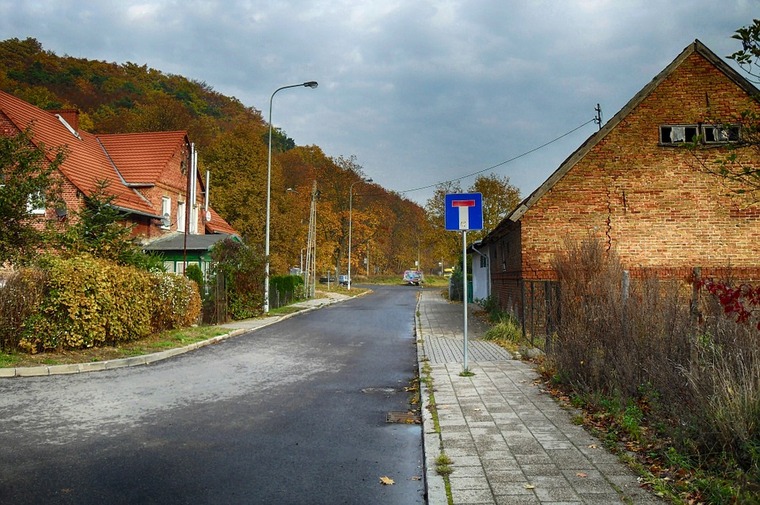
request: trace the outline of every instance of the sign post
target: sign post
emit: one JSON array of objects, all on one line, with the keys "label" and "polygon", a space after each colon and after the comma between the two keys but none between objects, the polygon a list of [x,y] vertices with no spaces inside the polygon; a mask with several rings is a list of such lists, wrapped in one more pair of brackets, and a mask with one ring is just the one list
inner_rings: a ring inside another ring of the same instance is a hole
[{"label": "sign post", "polygon": [[463,374],[469,373],[468,362],[468,294],[467,271],[467,230],[483,230],[482,193],[469,193],[467,194],[445,194],[445,230],[461,231],[463,239],[463,286],[464,326],[463,359]]}]

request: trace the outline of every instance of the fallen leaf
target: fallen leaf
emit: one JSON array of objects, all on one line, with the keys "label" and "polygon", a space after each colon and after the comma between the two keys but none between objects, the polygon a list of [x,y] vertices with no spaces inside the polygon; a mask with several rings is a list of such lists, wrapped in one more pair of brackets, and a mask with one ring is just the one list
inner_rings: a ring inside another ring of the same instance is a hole
[{"label": "fallen leaf", "polygon": [[588,446],[588,448],[593,449],[597,449],[597,445],[596,444],[592,444]]},{"label": "fallen leaf", "polygon": [[422,479],[421,476],[412,476],[410,480],[415,481],[420,481]]},{"label": "fallen leaf", "polygon": [[531,484],[524,484],[523,488],[524,487],[526,489],[535,489],[535,486]]},{"label": "fallen leaf", "polygon": [[384,477],[380,477],[380,482],[384,485],[391,485],[395,484],[394,480],[386,476],[382,476]]},{"label": "fallen leaf", "polygon": [[576,475],[577,477],[584,478],[588,477],[588,474],[584,472],[577,472]]}]

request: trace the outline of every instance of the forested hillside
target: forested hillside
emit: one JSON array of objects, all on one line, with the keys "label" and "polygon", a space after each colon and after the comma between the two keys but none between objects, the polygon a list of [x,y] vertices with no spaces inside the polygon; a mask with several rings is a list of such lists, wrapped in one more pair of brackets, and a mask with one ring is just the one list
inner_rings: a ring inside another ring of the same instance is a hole
[{"label": "forested hillside", "polygon": [[[268,127],[259,110],[217,92],[209,85],[134,63],[112,63],[56,54],[45,50],[36,39],[0,41],[0,88],[44,109],[77,108],[80,112],[80,129],[96,133],[185,130],[198,148],[201,170],[211,172],[211,203],[223,217],[242,233],[248,244],[263,251]],[[319,191],[316,235],[318,272],[334,271],[345,272],[347,265],[350,188],[353,183],[352,271],[364,273],[366,256],[374,273],[397,273],[412,266],[419,256],[425,269],[437,267],[439,261],[452,262],[457,254],[441,244],[424,210],[415,203],[376,185],[361,182],[364,175],[358,161],[350,155],[327,156],[318,146],[299,146],[282,131],[276,130],[273,159],[271,245],[273,272],[283,273],[291,266],[299,266],[301,253],[306,246],[312,185],[315,180]]]}]

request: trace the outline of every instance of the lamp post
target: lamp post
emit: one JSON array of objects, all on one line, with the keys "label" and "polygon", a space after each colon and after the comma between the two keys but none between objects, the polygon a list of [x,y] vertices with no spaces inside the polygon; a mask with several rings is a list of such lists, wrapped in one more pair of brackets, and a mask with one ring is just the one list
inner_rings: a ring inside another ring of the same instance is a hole
[{"label": "lamp post", "polygon": [[282,90],[290,88],[301,87],[316,88],[319,84],[315,81],[308,81],[300,84],[289,85],[278,88],[272,94],[269,101],[269,126],[268,149],[267,178],[266,205],[265,249],[265,274],[264,297],[264,305],[263,309],[264,313],[269,313],[269,308],[270,254],[270,216],[271,194],[271,169],[272,147],[272,133],[273,129],[272,122],[272,105],[275,94]]},{"label": "lamp post", "polygon": [[347,289],[350,290],[352,281],[351,276],[351,261],[352,239],[352,206],[353,186],[359,182],[363,182],[370,183],[374,181],[370,178],[363,179],[355,182],[350,185],[349,210],[349,235],[348,258],[348,272]]}]

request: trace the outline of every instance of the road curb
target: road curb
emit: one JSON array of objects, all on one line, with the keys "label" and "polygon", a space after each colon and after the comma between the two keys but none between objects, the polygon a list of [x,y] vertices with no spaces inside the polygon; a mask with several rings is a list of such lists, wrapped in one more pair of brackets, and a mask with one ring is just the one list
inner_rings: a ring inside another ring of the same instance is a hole
[{"label": "road curb", "polygon": [[420,296],[418,295],[415,311],[415,335],[416,339],[421,408],[423,447],[423,457],[425,477],[425,491],[427,499],[426,503],[430,505],[447,505],[448,501],[444,479],[436,471],[436,466],[435,462],[440,452],[440,436],[435,430],[435,425],[430,407],[430,396],[433,391],[429,390],[425,378],[423,357],[425,356],[424,341],[419,314]]}]

